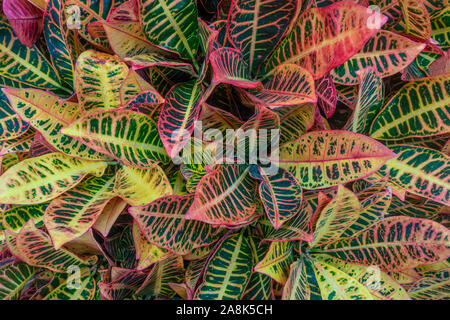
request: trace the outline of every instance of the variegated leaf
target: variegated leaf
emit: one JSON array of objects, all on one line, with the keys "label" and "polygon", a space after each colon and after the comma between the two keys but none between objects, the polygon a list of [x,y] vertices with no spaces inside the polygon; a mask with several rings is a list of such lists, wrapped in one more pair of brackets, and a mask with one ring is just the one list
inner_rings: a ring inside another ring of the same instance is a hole
[{"label": "variegated leaf", "polygon": [[359,133],[367,135],[372,122],[381,109],[384,96],[384,89],[382,80],[377,75],[373,68],[366,68],[357,72],[361,80],[361,83],[359,87],[358,100],[352,116],[349,120],[346,126],[347,130],[357,133]]},{"label": "variegated leaf", "polygon": [[374,298],[371,294],[368,289],[355,279],[351,277],[347,274],[331,265],[323,262],[315,261],[313,263],[317,281],[321,294],[323,300],[374,300]]},{"label": "variegated leaf", "polygon": [[17,206],[11,208],[1,213],[0,214],[0,223],[4,228],[14,232],[19,232],[22,227],[31,219],[37,227],[41,227],[43,224],[43,219],[44,213],[49,203],[40,203],[40,204]]},{"label": "variegated leaf", "polygon": [[313,265],[311,261],[304,256],[301,257],[301,258],[292,264],[291,263],[289,276],[285,285],[283,289],[282,296],[282,300],[322,300],[321,292],[316,277]]},{"label": "variegated leaf", "polygon": [[126,166],[122,166],[116,173],[116,179],[114,187],[114,192],[131,205],[136,206],[140,206],[148,204],[154,200],[163,196],[169,195],[173,193],[173,190],[167,177],[163,170],[155,163],[153,166],[147,169],[139,169]]},{"label": "variegated leaf", "polygon": [[155,103],[163,103],[164,99],[157,91],[134,70],[130,69],[126,78],[123,82],[120,89],[120,96],[122,105],[132,105],[133,100],[137,103],[136,99],[141,93],[145,92],[152,93],[154,98]]},{"label": "variegated leaf", "polygon": [[0,96],[0,140],[2,141],[16,138],[25,133],[29,129],[29,124],[21,119],[14,111],[11,106],[7,97],[1,89]]},{"label": "variegated leaf", "polygon": [[133,238],[136,250],[136,259],[140,261],[136,267],[137,270],[142,270],[147,268],[155,263],[162,261],[166,259],[174,253],[150,243],[143,233],[140,231],[138,223],[135,220],[133,223]]},{"label": "variegated leaf", "polygon": [[382,78],[396,74],[409,65],[424,48],[424,44],[415,42],[407,38],[392,32],[384,30],[380,30],[371,38],[367,42],[362,49],[343,64],[335,68],[332,72],[333,80],[338,83],[346,85],[352,85],[360,83],[360,79],[358,76],[357,71],[361,70],[367,67],[372,67],[377,75]]},{"label": "variegated leaf", "polygon": [[19,298],[24,289],[32,278],[36,271],[36,268],[30,266],[25,263],[21,262],[12,262],[14,263],[7,264],[0,267],[0,300],[19,300]]},{"label": "variegated leaf", "polygon": [[245,223],[253,219],[256,208],[256,204],[254,200],[257,185],[255,180],[251,178],[248,172],[249,168],[245,165],[233,164],[220,165],[214,170],[205,175],[200,181],[196,189],[194,200],[190,208],[186,214],[186,219],[198,220],[215,225],[224,225],[231,226]]},{"label": "variegated leaf", "polygon": [[448,293],[450,290],[450,269],[444,269],[436,274],[436,276],[432,277],[425,277],[413,283],[408,292],[412,299],[417,300],[448,300],[449,296]]},{"label": "variegated leaf", "polygon": [[311,245],[312,247],[319,246],[338,240],[344,231],[355,223],[358,219],[361,210],[359,201],[355,194],[341,185],[339,184],[336,195],[322,210],[316,224],[316,228],[314,234],[314,240]]},{"label": "variegated leaf", "polygon": [[400,285],[386,273],[375,267],[366,267],[341,261],[326,255],[313,255],[313,260],[323,262],[338,269],[367,288],[369,292],[373,295],[375,299],[388,300],[411,300],[405,289]]},{"label": "variegated leaf", "polygon": [[169,257],[166,259],[155,264],[155,265],[137,292],[139,294],[146,294],[158,298],[169,299],[173,297],[175,293],[170,286],[169,283],[182,283],[184,278],[185,270],[183,264],[183,259],[179,256],[174,256]]},{"label": "variegated leaf", "polygon": [[373,224],[350,238],[340,240],[321,249],[319,251],[346,262],[369,266],[375,265],[386,271],[392,271],[413,268],[419,265],[436,263],[446,259],[450,256],[450,244],[449,239],[450,233],[447,228],[436,222],[429,220],[398,216],[385,218]]},{"label": "variegated leaf", "polygon": [[174,0],[170,1],[160,0],[139,0],[139,7],[142,26],[145,36],[154,44],[178,53],[182,58],[189,59],[195,63],[199,43],[197,14],[197,9],[194,0]]},{"label": "variegated leaf", "polygon": [[272,242],[265,256],[259,263],[255,265],[254,270],[257,272],[263,273],[269,276],[274,280],[284,285],[286,282],[289,275],[290,265],[294,262],[293,247],[293,242],[286,241],[284,242]]},{"label": "variegated leaf", "polygon": [[84,114],[99,110],[108,109],[112,109],[121,107],[120,87],[128,75],[128,68],[126,64],[116,57],[97,51],[89,50],[84,52],[78,57],[75,70],[75,86],[81,109]]},{"label": "variegated leaf", "polygon": [[262,218],[258,220],[258,222],[262,231],[264,240],[273,241],[295,241],[299,240],[311,242],[313,239],[313,233],[311,224],[312,222],[313,210],[311,206],[307,201],[303,201],[301,210],[298,214],[288,221],[282,225],[280,227],[278,230],[274,228],[272,224],[268,218]]},{"label": "variegated leaf", "polygon": [[248,65],[244,60],[241,52],[233,48],[223,47],[225,48],[220,48],[214,51],[210,54],[210,60],[213,70],[213,82],[217,84],[224,83],[240,87],[253,89],[261,86],[260,82],[251,79],[250,71]]},{"label": "variegated leaf", "polygon": [[10,168],[0,176],[0,203],[29,204],[42,203],[53,199],[71,188],[81,181],[83,177],[89,174],[101,175],[108,165],[104,162],[98,162],[78,159],[70,157],[60,153],[51,153],[38,157],[24,160]]},{"label": "variegated leaf", "polygon": [[388,160],[396,156],[395,154],[387,148],[374,140],[363,135],[339,130],[331,130],[329,131],[314,131],[305,134],[295,141],[287,143],[281,146],[279,152],[279,160],[272,158],[280,167],[290,171],[304,189],[315,189],[333,186],[343,182],[347,182],[362,178],[376,171]]},{"label": "variegated leaf", "polygon": [[193,132],[195,123],[199,116],[202,107],[198,103],[202,93],[202,86],[198,84],[194,80],[176,85],[172,88],[166,96],[165,101],[160,114],[158,122],[158,131],[165,148],[171,158],[175,157],[187,142]]},{"label": "variegated leaf", "polygon": [[308,102],[315,102],[317,98],[315,94],[314,81],[312,75],[305,69],[294,64],[290,64],[284,63],[274,68],[273,73],[268,80],[263,83],[263,88],[256,93],[255,96],[263,101],[273,108],[284,106],[297,105]]},{"label": "variegated leaf", "polygon": [[94,37],[89,33],[88,28],[89,24],[107,19],[109,13],[114,4],[114,0],[64,0],[64,8],[63,8],[67,15],[73,14],[79,19],[77,22],[73,16],[71,16],[74,21],[70,21],[77,29],[79,35],[86,40],[95,45],[109,50],[109,44],[105,36]]},{"label": "variegated leaf", "polygon": [[403,87],[393,96],[374,120],[370,130],[370,136],[376,139],[383,140],[397,140],[403,138],[429,136],[445,134],[450,132],[450,74],[446,74],[418,80],[410,83]]},{"label": "variegated leaf", "polygon": [[35,227],[32,221],[29,221],[20,231],[17,236],[17,247],[24,262],[32,266],[36,266],[46,268],[56,272],[67,272],[70,266],[87,267],[91,262],[87,260],[83,260],[77,256],[63,248],[55,250],[50,239],[47,234]]},{"label": "variegated leaf", "polygon": [[158,134],[156,125],[152,119],[141,113],[125,110],[108,110],[91,113],[61,130],[62,133],[78,139],[91,148],[97,151],[113,157],[127,166],[145,169],[153,166],[155,162],[160,161],[166,164],[169,160]]},{"label": "variegated leaf", "polygon": [[139,225],[140,229],[149,242],[178,254],[183,255],[198,247],[206,246],[216,241],[220,233],[220,229],[215,228],[208,224],[193,220],[186,220],[185,215],[192,203],[193,199],[192,195],[177,196],[173,195],[160,198],[143,207],[132,207],[128,210],[135,220]]},{"label": "variegated leaf", "polygon": [[90,160],[95,160],[108,159],[106,157],[73,138],[59,132],[62,128],[74,122],[79,116],[78,104],[73,102],[65,101],[60,101],[55,95],[39,90],[33,89],[29,89],[25,91],[21,89],[6,88],[2,90],[8,98],[14,111],[34,128],[39,131],[42,135],[56,150],[68,155]]},{"label": "variegated leaf", "polygon": [[[348,1],[344,2],[340,1],[324,8],[312,8],[304,12],[297,20],[292,30],[279,45],[267,61],[260,73],[266,77],[274,72],[275,67],[282,63],[293,63],[310,71],[314,79],[318,79],[335,67],[341,64],[357,53],[386,21],[386,17],[370,9],[355,4]],[[338,25],[335,21],[339,21]]]},{"label": "variegated leaf", "polygon": [[55,249],[58,249],[67,242],[77,238],[89,230],[103,210],[107,202],[114,197],[113,189],[115,178],[115,174],[106,174],[101,177],[90,177],[62,195],[51,201],[44,214],[43,220],[52,240]]},{"label": "variegated leaf", "polygon": [[73,78],[74,60],[69,42],[69,31],[67,23],[68,23],[63,7],[64,1],[58,0],[49,0],[46,5],[44,15],[44,22],[43,24],[45,40],[49,51],[50,57],[55,66],[57,66],[57,71],[63,81],[73,88]]},{"label": "variegated leaf", "polygon": [[279,115],[281,128],[280,129],[280,145],[296,140],[312,127],[314,123],[314,115],[316,108],[315,104],[310,103],[299,106],[295,106],[279,108],[273,111]]},{"label": "variegated leaf", "polygon": [[195,293],[195,300],[240,300],[243,294],[251,275],[253,267],[253,261],[251,248],[246,238],[240,233],[230,235],[223,239],[217,249],[208,261],[203,277],[203,281]]},{"label": "variegated leaf", "polygon": [[244,60],[248,63],[250,71],[254,73],[280,41],[300,9],[300,3],[294,0],[283,1],[265,0],[260,1],[244,0],[232,1],[232,3],[228,17],[228,24],[227,29],[228,35],[233,44],[243,53]]},{"label": "variegated leaf", "polygon": [[53,66],[47,60],[44,54],[35,46],[29,48],[24,45],[16,38],[12,29],[4,20],[0,20],[0,56],[2,57],[0,65],[0,85],[6,87],[24,88],[31,87],[47,90],[54,90],[61,89],[61,82]]},{"label": "variegated leaf", "polygon": [[301,212],[302,198],[302,190],[297,180],[286,170],[278,168],[276,174],[271,174],[264,172],[264,169],[260,168],[257,178],[261,180],[259,187],[259,194],[266,213],[268,217],[275,229],[279,229],[282,224],[291,219]]},{"label": "variegated leaf", "polygon": [[390,149],[398,154],[398,158],[389,160],[379,171],[380,174],[385,175],[389,174],[388,182],[401,189],[446,205],[450,205],[450,177],[448,171],[450,167],[450,160],[448,156],[438,151],[426,148],[410,146],[392,146]]},{"label": "variegated leaf", "polygon": [[174,56],[153,44],[146,38],[140,26],[139,21],[123,22],[107,22],[103,21],[102,25],[111,47],[116,55],[117,55],[122,59],[131,58],[138,55],[155,53],[164,56],[168,55],[172,57]]},{"label": "variegated leaf", "polygon": [[316,86],[317,103],[321,108],[327,118],[330,118],[334,113],[336,109],[336,105],[338,100],[337,91],[334,82],[329,72],[323,77],[316,81],[315,88]]}]

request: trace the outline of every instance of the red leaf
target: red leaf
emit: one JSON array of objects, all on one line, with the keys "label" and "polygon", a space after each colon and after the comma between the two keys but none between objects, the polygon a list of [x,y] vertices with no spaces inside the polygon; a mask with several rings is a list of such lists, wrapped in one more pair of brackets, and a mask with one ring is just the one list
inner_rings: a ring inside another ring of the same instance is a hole
[{"label": "red leaf", "polygon": [[3,0],[3,11],[10,23],[15,33],[21,42],[23,44],[29,47],[33,46],[40,36],[43,29],[42,18],[43,20],[43,12],[27,0]]}]

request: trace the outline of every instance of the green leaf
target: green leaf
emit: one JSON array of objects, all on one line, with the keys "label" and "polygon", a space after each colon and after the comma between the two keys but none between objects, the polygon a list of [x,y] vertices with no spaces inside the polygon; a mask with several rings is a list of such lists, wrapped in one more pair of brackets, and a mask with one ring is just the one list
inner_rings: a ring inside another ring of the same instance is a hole
[{"label": "green leaf", "polygon": [[197,9],[194,0],[139,0],[140,15],[143,30],[146,37],[154,44],[175,52],[179,53],[182,58],[189,59],[195,61],[199,44],[197,14]]},{"label": "green leaf", "polygon": [[202,283],[195,293],[195,300],[240,300],[251,275],[253,267],[253,263],[252,252],[248,240],[244,237],[242,233],[229,235],[221,241],[220,245],[211,257],[206,267]]},{"label": "green leaf", "polygon": [[78,139],[91,148],[97,151],[108,155],[116,159],[127,166],[144,169],[153,167],[154,163],[158,161],[166,163],[170,160],[165,151],[158,134],[157,127],[153,120],[142,113],[130,111],[125,110],[108,110],[95,112],[81,118],[61,130],[61,133]]}]

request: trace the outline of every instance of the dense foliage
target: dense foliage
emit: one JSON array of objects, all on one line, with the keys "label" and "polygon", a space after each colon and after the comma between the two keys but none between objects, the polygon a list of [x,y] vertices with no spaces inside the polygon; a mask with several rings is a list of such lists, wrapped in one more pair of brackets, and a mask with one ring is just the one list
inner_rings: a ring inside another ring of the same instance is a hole
[{"label": "dense foliage", "polygon": [[369,299],[450,299],[450,235],[448,218],[450,201],[450,65],[450,5],[446,0],[3,0],[0,27],[0,299]]}]

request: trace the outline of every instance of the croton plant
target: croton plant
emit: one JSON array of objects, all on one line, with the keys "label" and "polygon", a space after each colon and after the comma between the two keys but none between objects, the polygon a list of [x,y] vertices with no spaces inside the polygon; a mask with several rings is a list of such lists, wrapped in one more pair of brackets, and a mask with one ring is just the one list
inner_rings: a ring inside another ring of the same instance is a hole
[{"label": "croton plant", "polygon": [[204,299],[264,300],[279,299],[450,299],[450,235],[448,218],[450,201],[450,4],[446,0],[3,0],[0,27],[0,299]]}]

